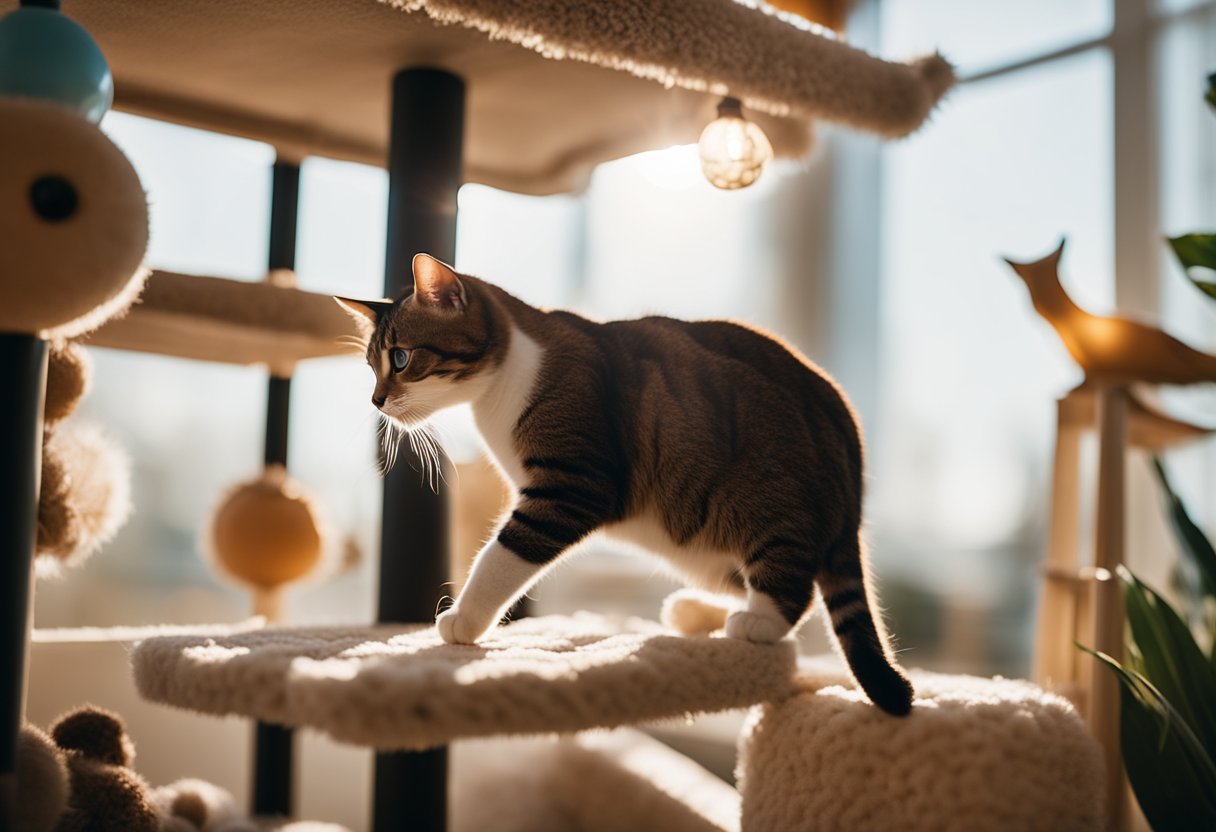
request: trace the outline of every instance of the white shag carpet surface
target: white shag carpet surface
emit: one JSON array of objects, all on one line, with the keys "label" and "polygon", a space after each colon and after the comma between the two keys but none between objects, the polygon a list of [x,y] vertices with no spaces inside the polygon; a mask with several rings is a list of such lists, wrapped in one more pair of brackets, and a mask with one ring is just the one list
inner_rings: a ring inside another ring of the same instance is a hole
[{"label": "white shag carpet surface", "polygon": [[477,646],[443,644],[433,627],[277,628],[151,638],[136,644],[131,656],[137,689],[145,699],[210,714],[252,716],[269,722],[317,728],[341,742],[381,749],[421,749],[443,745],[457,738],[511,734],[566,733],[738,708],[787,695],[795,665],[794,642],[766,646],[720,637],[677,635],[655,623],[633,619],[618,623],[597,615],[528,618],[499,628]]},{"label": "white shag carpet surface", "polygon": [[1070,702],[1027,682],[912,671],[910,675],[918,695],[911,716],[895,720],[874,708],[852,687],[833,683],[821,664],[802,683],[810,688],[782,701],[755,707],[740,739],[738,776],[743,799],[743,829],[791,832],[975,832],[1092,831],[1102,830],[1103,765],[1099,748]]}]

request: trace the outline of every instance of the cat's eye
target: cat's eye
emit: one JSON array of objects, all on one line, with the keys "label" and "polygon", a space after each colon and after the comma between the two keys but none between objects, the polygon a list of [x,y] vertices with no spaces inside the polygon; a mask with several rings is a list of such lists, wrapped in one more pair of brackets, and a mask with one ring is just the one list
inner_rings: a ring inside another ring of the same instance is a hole
[{"label": "cat's eye", "polygon": [[410,351],[402,348],[393,348],[390,352],[390,360],[394,371],[399,372],[403,371],[409,363]]}]

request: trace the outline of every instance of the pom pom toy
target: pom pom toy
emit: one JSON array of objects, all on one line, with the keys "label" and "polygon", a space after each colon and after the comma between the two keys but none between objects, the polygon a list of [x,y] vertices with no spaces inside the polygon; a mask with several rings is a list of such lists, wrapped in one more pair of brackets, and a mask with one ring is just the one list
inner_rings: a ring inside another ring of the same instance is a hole
[{"label": "pom pom toy", "polygon": [[213,830],[240,820],[240,815],[233,797],[227,790],[205,781],[192,778],[185,778],[155,789],[154,798],[161,811],[162,819],[162,832],[195,832],[199,830]]},{"label": "pom pom toy", "polygon": [[129,464],[124,454],[99,430],[66,422],[90,384],[91,364],[85,351],[75,344],[56,343],[49,352],[41,483],[38,510],[37,548],[39,572],[44,575],[55,571],[60,564],[75,564],[85,559],[113,536],[129,516]]},{"label": "pom pom toy", "polygon": [[159,832],[160,819],[148,785],[131,767],[134,760],[134,746],[126,735],[123,723],[117,715],[95,707],[84,707],[63,717],[52,727],[51,736],[63,752],[69,773],[71,793],[67,809],[57,828],[61,832],[84,830],[97,832]]},{"label": "pom pom toy", "polygon": [[72,414],[91,386],[92,374],[92,362],[86,350],[72,343],[61,342],[52,344],[49,352],[44,414],[44,423],[49,426],[61,422]]},{"label": "pom pom toy", "polygon": [[153,789],[133,768],[135,748],[119,715],[93,706],[83,706],[59,718],[48,735],[30,724],[22,728],[18,745],[17,772],[18,810],[16,832],[347,832],[335,825],[246,818],[239,810],[233,797],[225,788],[190,777]]},{"label": "pom pom toy", "polygon": [[52,832],[67,806],[69,790],[69,775],[63,753],[45,733],[36,727],[27,725],[22,728],[17,745],[17,793],[23,797],[17,803],[16,829],[22,832]]},{"label": "pom pom toy", "polygon": [[236,485],[221,500],[212,518],[206,548],[221,571],[254,591],[256,612],[272,620],[280,618],[281,588],[309,575],[321,564],[326,548],[326,525],[322,519],[318,503],[302,485],[290,477],[282,465],[270,465],[255,479]]}]

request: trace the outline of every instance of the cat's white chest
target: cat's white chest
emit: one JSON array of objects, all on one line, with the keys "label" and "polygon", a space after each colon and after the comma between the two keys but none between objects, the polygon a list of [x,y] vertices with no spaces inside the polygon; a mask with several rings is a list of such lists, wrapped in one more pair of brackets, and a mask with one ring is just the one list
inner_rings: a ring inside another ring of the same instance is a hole
[{"label": "cat's white chest", "polygon": [[502,365],[498,368],[491,388],[474,403],[473,410],[476,425],[499,467],[517,490],[525,484],[523,462],[515,446],[513,435],[520,416],[531,400],[543,361],[543,350],[538,343],[517,328],[513,328],[507,354]]}]

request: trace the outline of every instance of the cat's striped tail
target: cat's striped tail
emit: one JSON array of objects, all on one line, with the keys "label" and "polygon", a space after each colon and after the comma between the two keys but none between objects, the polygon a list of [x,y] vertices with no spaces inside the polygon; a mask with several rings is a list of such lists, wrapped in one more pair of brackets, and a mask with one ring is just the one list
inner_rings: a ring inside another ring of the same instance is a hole
[{"label": "cat's striped tail", "polygon": [[911,710],[914,693],[912,685],[892,659],[881,619],[875,615],[872,594],[868,587],[864,558],[859,538],[851,538],[833,551],[829,568],[821,571],[818,583],[834,631],[844,656],[857,682],[873,703],[888,713],[899,716],[907,715]]}]

